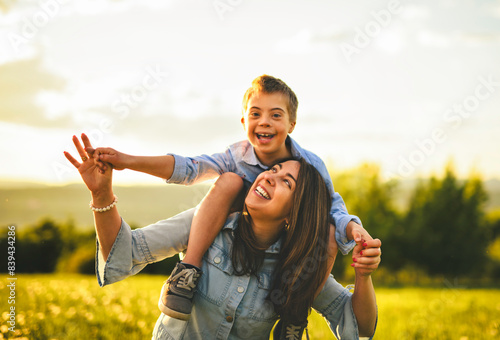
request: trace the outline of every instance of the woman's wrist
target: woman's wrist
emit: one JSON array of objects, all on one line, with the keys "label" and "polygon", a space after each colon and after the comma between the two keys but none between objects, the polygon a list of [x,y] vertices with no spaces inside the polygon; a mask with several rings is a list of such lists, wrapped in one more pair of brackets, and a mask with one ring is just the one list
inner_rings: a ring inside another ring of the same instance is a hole
[{"label": "woman's wrist", "polygon": [[104,207],[109,205],[114,202],[115,198],[115,196],[112,190],[112,189],[108,190],[91,192],[91,196],[92,200],[91,202],[94,207]]},{"label": "woman's wrist", "polygon": [[355,278],[356,282],[362,282],[360,281],[369,282],[371,281],[371,273],[367,274],[366,273],[362,274],[357,272],[355,272]]}]

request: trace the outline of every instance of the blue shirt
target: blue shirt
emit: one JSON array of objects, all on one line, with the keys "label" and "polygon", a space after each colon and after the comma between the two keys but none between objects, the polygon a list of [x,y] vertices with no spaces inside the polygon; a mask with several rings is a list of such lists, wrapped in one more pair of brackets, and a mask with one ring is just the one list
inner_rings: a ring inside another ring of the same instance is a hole
[{"label": "blue shirt", "polygon": [[[248,187],[251,185],[259,174],[269,168],[264,165],[258,160],[253,147],[247,139],[229,146],[225,152],[211,155],[203,155],[195,157],[184,157],[177,155],[171,154],[175,160],[175,164],[173,174],[167,183],[190,185],[214,178],[225,172],[233,172],[242,177]],[[335,235],[339,250],[345,255],[351,251],[355,245],[354,240],[348,241],[346,234],[346,229],[347,225],[351,220],[361,225],[361,221],[357,216],[349,215],[342,198],[334,189],[331,178],[324,163],[318,156],[311,152],[301,148],[292,138],[288,136],[286,142],[290,147],[293,158],[303,158],[317,169],[323,177],[332,197],[332,205],[330,214],[336,229]]]},{"label": "blue shirt", "polygon": [[[257,278],[255,275],[235,276],[230,256],[233,242],[233,230],[237,227],[238,213],[229,216],[223,228],[203,258],[202,275],[199,282],[190,319],[186,321],[171,318],[163,314],[159,316],[153,332],[153,339],[268,339],[272,328],[277,319],[272,304],[266,300],[271,283],[271,274],[275,267],[281,243],[281,239],[267,249],[265,259]],[[144,228],[133,230],[123,221],[119,232],[106,262],[104,261],[98,245],[96,258],[97,278],[101,286],[116,282],[137,273],[150,263],[159,261],[178,253],[186,248],[194,209],[191,209],[169,219],[160,221]],[[358,339],[357,322],[352,308],[351,293],[330,276],[321,292],[314,302],[313,307],[325,317],[333,333],[340,339]]]}]

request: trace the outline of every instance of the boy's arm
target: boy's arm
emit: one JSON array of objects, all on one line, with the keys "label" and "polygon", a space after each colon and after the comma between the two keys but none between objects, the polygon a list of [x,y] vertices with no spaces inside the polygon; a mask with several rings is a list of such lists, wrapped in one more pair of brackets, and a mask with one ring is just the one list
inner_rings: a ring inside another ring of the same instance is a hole
[{"label": "boy's arm", "polygon": [[88,150],[89,153],[94,152],[100,161],[99,164],[102,170],[106,170],[107,166],[105,163],[112,164],[113,168],[117,170],[129,169],[142,172],[165,179],[169,183],[189,185],[202,182],[206,180],[216,178],[222,173],[234,171],[235,169],[230,150],[212,155],[204,155],[193,157],[185,157],[178,155],[171,154],[159,156],[136,156],[125,154],[111,148],[98,148],[94,150]]},{"label": "boy's arm", "polygon": [[354,247],[357,242],[361,242],[361,240],[371,240],[372,238],[367,231],[363,228],[359,217],[349,214],[345,206],[345,204],[340,194],[335,191],[333,185],[330,175],[323,161],[315,155],[315,157],[311,156],[311,164],[315,166],[324,178],[325,182],[329,189],[332,196],[332,206],[330,212],[331,217],[336,228],[335,237],[337,241],[339,248],[343,255],[348,254]]},{"label": "boy's arm", "polygon": [[95,158],[102,162],[97,163],[104,172],[108,167],[107,163],[111,164],[115,170],[121,170],[128,169],[145,173],[168,180],[172,175],[175,165],[175,161],[174,156],[170,155],[154,156],[139,156],[129,155],[118,151],[112,148],[104,147],[100,147],[95,149],[90,148],[86,148],[86,151],[90,154],[94,154]]},{"label": "boy's arm", "polygon": [[[338,193],[334,191],[332,202],[332,207],[330,213],[336,227],[336,239],[339,245],[340,251],[345,255],[349,253],[353,249],[355,245],[363,240],[371,240],[373,239],[369,233],[363,227],[359,217],[348,213],[342,198]],[[333,191],[333,184],[332,189]]]}]

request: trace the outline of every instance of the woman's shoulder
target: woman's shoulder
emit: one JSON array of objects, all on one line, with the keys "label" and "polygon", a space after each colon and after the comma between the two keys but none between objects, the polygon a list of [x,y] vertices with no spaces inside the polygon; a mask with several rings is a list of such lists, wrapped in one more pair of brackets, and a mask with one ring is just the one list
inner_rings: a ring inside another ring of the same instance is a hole
[{"label": "woman's shoulder", "polygon": [[222,230],[234,230],[236,229],[238,225],[238,221],[241,214],[241,212],[234,212],[229,215],[224,225]]}]

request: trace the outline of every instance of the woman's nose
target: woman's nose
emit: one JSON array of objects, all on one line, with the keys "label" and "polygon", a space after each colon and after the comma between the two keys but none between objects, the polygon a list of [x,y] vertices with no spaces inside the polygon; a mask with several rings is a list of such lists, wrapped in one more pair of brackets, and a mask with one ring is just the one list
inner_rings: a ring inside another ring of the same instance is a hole
[{"label": "woman's nose", "polygon": [[271,185],[274,185],[275,181],[275,174],[274,174],[270,172],[265,172],[264,174],[264,178],[266,182],[267,182]]}]

